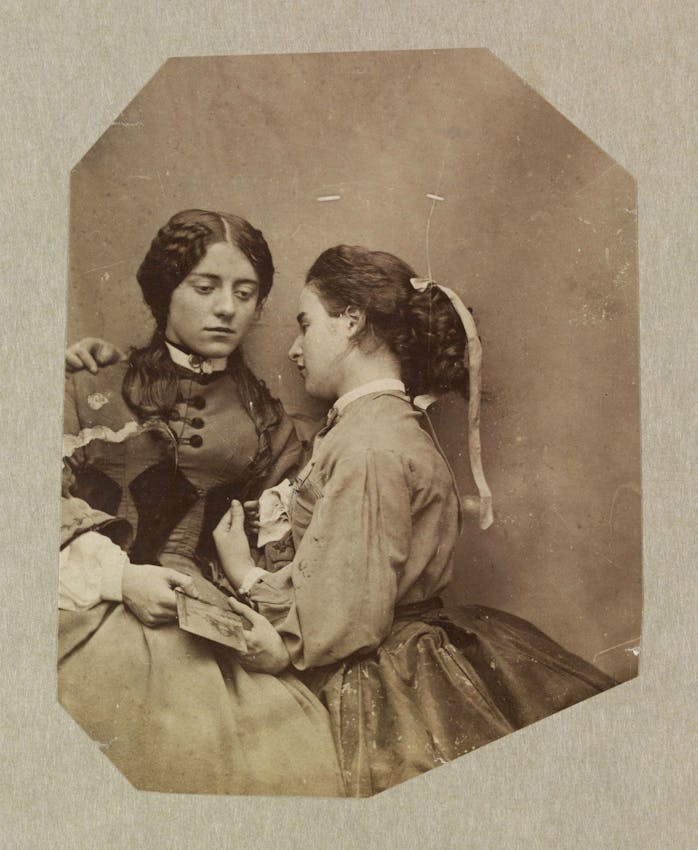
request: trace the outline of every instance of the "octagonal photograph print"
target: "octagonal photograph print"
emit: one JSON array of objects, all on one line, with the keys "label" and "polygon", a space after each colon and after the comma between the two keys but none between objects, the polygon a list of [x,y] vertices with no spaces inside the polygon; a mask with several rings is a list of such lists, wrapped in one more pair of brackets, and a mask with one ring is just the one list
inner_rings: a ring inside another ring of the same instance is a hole
[{"label": "octagonal photograph print", "polygon": [[80,160],[71,173],[67,334],[59,598],[59,703],[135,788],[160,792],[367,797],[392,787],[589,698],[601,709],[604,691],[637,675],[641,611],[641,500],[635,183],[625,170],[489,51],[461,50],[169,59]]}]

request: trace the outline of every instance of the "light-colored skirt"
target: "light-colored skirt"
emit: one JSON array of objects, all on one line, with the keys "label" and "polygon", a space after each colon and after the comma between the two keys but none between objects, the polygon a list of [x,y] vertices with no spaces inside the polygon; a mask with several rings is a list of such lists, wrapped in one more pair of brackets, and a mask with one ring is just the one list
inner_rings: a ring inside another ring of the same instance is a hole
[{"label": "light-colored skirt", "polygon": [[123,604],[103,603],[84,612],[59,611],[58,689],[61,704],[135,787],[146,790],[189,793],[339,796],[343,791],[327,713],[310,690],[289,672],[278,676],[246,671],[236,659],[234,651],[181,630],[176,624],[155,628],[145,627]]}]

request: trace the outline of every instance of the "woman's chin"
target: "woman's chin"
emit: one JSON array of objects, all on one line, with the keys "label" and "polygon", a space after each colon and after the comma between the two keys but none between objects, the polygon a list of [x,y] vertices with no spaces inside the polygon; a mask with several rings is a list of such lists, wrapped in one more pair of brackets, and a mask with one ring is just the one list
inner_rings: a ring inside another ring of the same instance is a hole
[{"label": "woman's chin", "polygon": [[234,340],[219,342],[210,342],[191,347],[191,350],[196,354],[205,359],[219,359],[229,357],[235,350],[238,344],[238,340],[236,337]]}]

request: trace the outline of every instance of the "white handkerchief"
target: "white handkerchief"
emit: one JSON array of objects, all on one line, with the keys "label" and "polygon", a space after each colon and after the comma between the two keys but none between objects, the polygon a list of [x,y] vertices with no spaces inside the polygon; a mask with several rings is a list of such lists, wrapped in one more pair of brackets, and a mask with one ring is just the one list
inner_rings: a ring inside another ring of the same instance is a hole
[{"label": "white handkerchief", "polygon": [[259,499],[259,520],[260,524],[257,544],[260,549],[268,543],[280,540],[291,528],[288,511],[292,493],[292,485],[290,480],[286,479],[279,484],[262,492]]}]

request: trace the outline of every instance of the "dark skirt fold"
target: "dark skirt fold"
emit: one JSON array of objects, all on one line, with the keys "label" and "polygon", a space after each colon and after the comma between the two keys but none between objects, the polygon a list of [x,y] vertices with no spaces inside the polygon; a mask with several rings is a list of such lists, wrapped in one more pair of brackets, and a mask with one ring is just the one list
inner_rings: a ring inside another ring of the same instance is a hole
[{"label": "dark skirt fold", "polygon": [[329,711],[347,793],[351,796],[369,796],[424,772],[613,686],[616,682],[584,660],[567,651],[527,621],[501,611],[477,606],[444,609],[433,601],[398,609],[391,634],[377,650],[366,656],[347,659],[329,667],[307,672],[303,678]]}]

